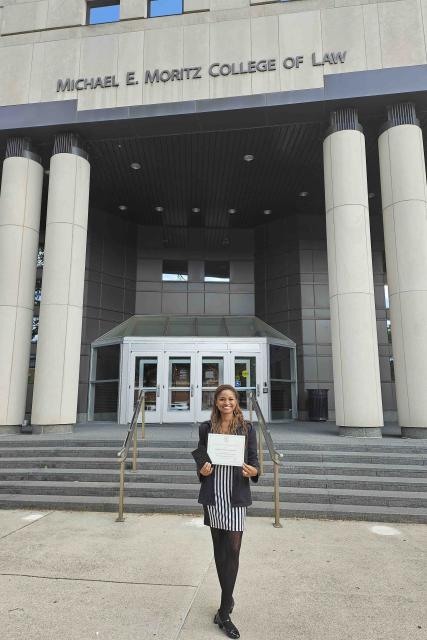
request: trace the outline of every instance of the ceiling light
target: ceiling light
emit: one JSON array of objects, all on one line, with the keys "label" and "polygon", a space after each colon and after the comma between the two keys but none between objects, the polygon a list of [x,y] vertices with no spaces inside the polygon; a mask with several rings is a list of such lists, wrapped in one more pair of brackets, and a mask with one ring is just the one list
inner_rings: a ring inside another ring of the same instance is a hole
[{"label": "ceiling light", "polygon": [[230,214],[234,214],[238,211],[237,210],[233,208],[229,208],[231,209],[228,209],[228,213]]},{"label": "ceiling light", "polygon": [[125,211],[129,208],[125,205],[123,204],[118,206],[119,210],[124,211]]},{"label": "ceiling light", "polygon": [[200,208],[196,207],[193,207],[192,210],[193,213],[200,213]]},{"label": "ceiling light", "polygon": [[369,198],[370,199],[375,198],[376,194],[373,192],[369,192],[368,196]]},{"label": "ceiling light", "polygon": [[309,192],[307,191],[302,191],[299,193],[299,197],[307,197],[309,194]]},{"label": "ceiling light", "polygon": [[44,172],[44,174],[48,176],[50,173],[50,169],[45,169]]},{"label": "ceiling light", "polygon": [[228,237],[225,237],[222,242],[223,245],[225,246],[230,244],[230,241]]},{"label": "ceiling light", "polygon": [[156,212],[161,213],[164,211],[164,207],[160,206],[156,206],[155,209]]},{"label": "ceiling light", "polygon": [[247,154],[243,156],[243,158],[246,162],[250,162],[254,160],[254,155],[250,154]]},{"label": "ceiling light", "polygon": [[273,212],[272,211],[271,209],[267,209],[263,211],[264,215],[269,215]]},{"label": "ceiling light", "polygon": [[132,170],[137,170],[141,169],[141,164],[137,162],[134,162],[130,164],[130,168],[134,169]]}]

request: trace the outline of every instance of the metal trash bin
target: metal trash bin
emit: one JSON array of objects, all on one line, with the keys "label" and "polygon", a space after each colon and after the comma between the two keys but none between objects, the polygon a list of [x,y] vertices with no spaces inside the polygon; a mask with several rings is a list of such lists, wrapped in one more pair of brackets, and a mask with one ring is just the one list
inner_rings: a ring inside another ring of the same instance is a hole
[{"label": "metal trash bin", "polygon": [[308,389],[308,405],[309,421],[328,421],[328,389]]}]

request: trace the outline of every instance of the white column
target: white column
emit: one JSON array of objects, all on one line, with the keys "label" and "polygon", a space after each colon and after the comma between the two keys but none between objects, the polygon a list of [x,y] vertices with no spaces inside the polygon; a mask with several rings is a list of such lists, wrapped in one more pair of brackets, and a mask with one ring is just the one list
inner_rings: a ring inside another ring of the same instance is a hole
[{"label": "white column", "polygon": [[0,433],[5,426],[12,427],[20,426],[24,421],[32,330],[32,324],[39,238],[39,231],[43,176],[43,170],[38,157],[30,151],[29,141],[21,138],[13,138],[8,141],[2,176],[0,201]]},{"label": "white column", "polygon": [[419,126],[413,105],[404,104],[390,107],[388,123],[379,138],[379,152],[385,247],[390,306],[390,314],[398,415],[403,437],[427,437],[427,210],[426,177],[422,131]]},{"label": "white column", "polygon": [[345,109],[331,114],[331,127],[324,142],[324,166],[328,267],[336,422],[340,427],[340,435],[381,437],[383,423],[372,265],[364,136],[355,109]]},{"label": "white column", "polygon": [[53,155],[51,159],[46,228],[44,262],[37,352],[32,411],[32,423],[39,426],[38,431],[50,431],[72,429],[62,425],[73,425],[76,421],[80,355],[85,264],[89,194],[90,167],[86,154],[79,148],[75,136],[69,135],[56,137]]}]

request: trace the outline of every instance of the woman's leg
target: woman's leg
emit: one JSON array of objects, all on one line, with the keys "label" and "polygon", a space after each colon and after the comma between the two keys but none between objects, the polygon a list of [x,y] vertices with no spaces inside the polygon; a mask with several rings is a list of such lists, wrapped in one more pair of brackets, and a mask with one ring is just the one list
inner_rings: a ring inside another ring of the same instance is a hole
[{"label": "woman's leg", "polygon": [[232,603],[232,597],[239,566],[239,558],[243,531],[223,531],[224,536],[222,542],[225,552],[221,559],[222,565],[221,570],[222,580],[220,580],[222,590],[221,603],[219,613],[222,620],[229,618],[229,613]]},{"label": "woman's leg", "polygon": [[223,577],[226,566],[226,552],[225,535],[227,532],[221,529],[214,528],[210,528],[213,544],[215,561],[219,582],[220,582],[221,590],[223,590]]}]

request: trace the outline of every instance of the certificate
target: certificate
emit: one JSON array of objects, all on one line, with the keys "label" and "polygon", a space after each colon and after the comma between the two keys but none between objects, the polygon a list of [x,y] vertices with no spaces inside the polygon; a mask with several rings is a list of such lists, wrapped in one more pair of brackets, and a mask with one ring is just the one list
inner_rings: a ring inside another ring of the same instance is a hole
[{"label": "certificate", "polygon": [[226,465],[242,467],[244,460],[245,436],[232,435],[228,434],[208,433],[208,442],[207,451],[213,465]]}]

